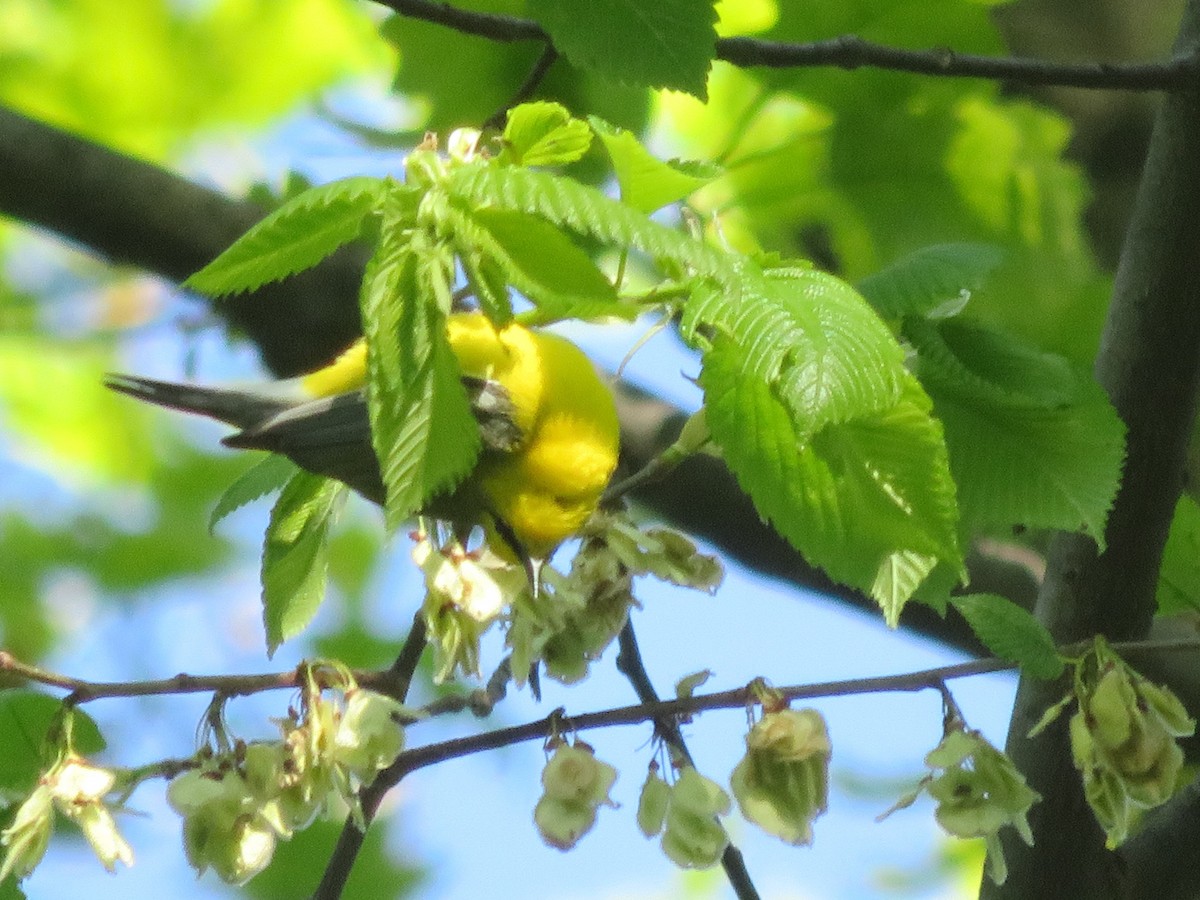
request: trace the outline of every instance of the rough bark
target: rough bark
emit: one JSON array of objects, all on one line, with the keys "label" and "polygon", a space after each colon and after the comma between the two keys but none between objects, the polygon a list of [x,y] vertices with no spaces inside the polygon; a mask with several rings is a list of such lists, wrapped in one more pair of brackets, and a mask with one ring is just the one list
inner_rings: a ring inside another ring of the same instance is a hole
[{"label": "rough bark", "polygon": [[[1132,219],[1123,249],[1095,372],[1128,428],[1128,450],[1123,483],[1107,525],[1105,553],[1079,534],[1055,537],[1035,611],[1059,643],[1069,643],[1100,632],[1115,640],[1136,639],[1147,634],[1155,608],[1155,590],[1163,546],[1180,492],[1200,376],[1200,233],[1196,228],[1196,212],[1200,207],[1200,93],[1189,91],[1167,95],[1158,113]],[[990,898],[1099,898],[1127,896],[1143,874],[1125,869],[1117,855],[1105,849],[1103,837],[1083,799],[1080,779],[1071,766],[1065,718],[1032,741],[1024,736],[1043,711],[1063,694],[1063,686],[1022,678],[1009,734],[1009,752],[1043,798],[1030,815],[1036,841],[1031,849],[1017,840],[1005,841],[1011,876],[1002,888],[985,882],[983,896]],[[1190,0],[1184,14],[1177,49],[1186,50],[1200,40],[1200,0]]]}]

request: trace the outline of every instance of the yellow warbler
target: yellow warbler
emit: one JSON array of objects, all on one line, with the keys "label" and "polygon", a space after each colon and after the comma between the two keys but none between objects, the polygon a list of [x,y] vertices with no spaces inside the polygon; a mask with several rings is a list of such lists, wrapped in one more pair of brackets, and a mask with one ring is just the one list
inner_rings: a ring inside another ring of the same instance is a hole
[{"label": "yellow warbler", "polygon": [[[473,474],[452,494],[433,503],[431,513],[463,525],[482,525],[502,535],[519,556],[544,558],[581,527],[594,510],[617,464],[618,422],[611,393],[585,354],[569,340],[512,323],[498,328],[481,313],[455,313],[446,320],[449,342],[457,359],[485,444]],[[285,455],[308,471],[339,479],[374,502],[383,503],[385,493],[372,445],[363,387],[366,376],[366,347],[360,340],[327,367],[297,378],[248,387],[207,387],[166,382],[125,375],[109,376],[109,387],[159,405],[206,415],[241,429],[223,441],[227,446],[268,450]]]}]

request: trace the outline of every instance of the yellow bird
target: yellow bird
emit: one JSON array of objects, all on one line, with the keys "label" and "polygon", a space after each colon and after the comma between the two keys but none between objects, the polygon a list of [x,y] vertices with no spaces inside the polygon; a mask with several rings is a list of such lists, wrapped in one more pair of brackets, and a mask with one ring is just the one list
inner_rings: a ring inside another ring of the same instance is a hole
[{"label": "yellow bird", "polygon": [[[429,512],[462,526],[480,525],[502,536],[519,558],[543,559],[581,527],[595,509],[616,467],[620,432],[612,395],[587,356],[567,339],[512,323],[498,327],[480,313],[455,313],[447,319],[448,336],[481,429],[484,449],[473,473],[451,496],[437,499]],[[203,387],[122,375],[109,376],[106,383],[113,389],[156,404],[212,417],[241,429],[222,442],[231,447],[259,449],[281,453],[306,470],[339,479],[369,499],[382,504],[385,493],[372,445],[363,388],[366,378],[366,346],[361,340],[328,366],[304,376],[254,387]]]}]

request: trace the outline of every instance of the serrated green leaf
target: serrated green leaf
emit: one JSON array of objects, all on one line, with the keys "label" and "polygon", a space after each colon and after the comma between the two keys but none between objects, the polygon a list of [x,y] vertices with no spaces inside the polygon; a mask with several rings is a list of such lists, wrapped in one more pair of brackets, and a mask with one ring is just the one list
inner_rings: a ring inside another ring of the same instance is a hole
[{"label": "serrated green leaf", "polygon": [[1091,379],[1077,372],[1066,359],[1037,349],[1016,338],[967,319],[933,321],[912,317],[905,320],[902,331],[918,353],[916,371],[922,382],[958,396],[997,406],[1061,408],[1077,403],[1085,394]]},{"label": "serrated green leaf", "polygon": [[929,401],[911,378],[899,402],[889,409],[845,423],[829,424],[809,440],[799,431],[789,410],[767,383],[747,368],[744,350],[720,334],[705,354],[700,382],[705,391],[707,422],[730,467],[762,516],[812,563],[824,569],[835,580],[871,593],[884,609],[889,623],[894,625],[921,569],[932,567],[922,557],[944,560],[961,572],[962,564],[956,538],[957,512],[940,425],[929,415]]},{"label": "serrated green leaf", "polygon": [[486,231],[491,249],[499,255],[513,285],[535,303],[568,298],[596,302],[613,302],[616,298],[615,288],[596,266],[590,257],[554,226],[539,217],[514,211],[493,209],[481,209],[467,215]]},{"label": "serrated green leaf", "polygon": [[659,261],[669,261],[676,266],[699,275],[731,280],[737,276],[731,256],[675,230],[655,222],[639,211],[613,200],[597,190],[561,176],[519,168],[507,168],[485,165],[462,166],[449,175],[444,185],[454,199],[469,207],[484,207],[528,213],[621,250],[639,250]]},{"label": "serrated green leaf", "polygon": [[202,293],[220,295],[248,291],[312,267],[339,247],[353,240],[360,234],[365,218],[377,205],[387,183],[377,178],[354,177],[337,181],[306,191],[282,206],[258,223],[214,260],[186,281],[185,286]]},{"label": "serrated green leaf", "polygon": [[925,384],[944,427],[963,520],[970,528],[1009,527],[1015,524],[1082,532],[1092,537],[1103,550],[1105,522],[1120,483],[1124,453],[1124,427],[1102,390],[1092,382],[1081,381],[1077,400],[1070,405],[1050,408],[997,403],[976,394],[966,396],[933,380]]},{"label": "serrated green leaf", "polygon": [[663,161],[652,155],[632,133],[615,127],[594,116],[589,118],[589,122],[604,144],[611,160],[620,188],[622,201],[640,211],[648,213],[685,198],[717,177],[722,172],[718,166],[706,163],[684,163],[677,161]]},{"label": "serrated green leaf", "polygon": [[803,441],[830,423],[842,422],[889,408],[897,402],[908,379],[903,350],[885,324],[848,284],[816,270],[778,269],[763,273],[746,263],[733,290],[726,286],[705,285],[692,293],[684,308],[681,330],[686,340],[703,345],[702,331],[715,328],[729,335],[744,352],[742,361],[753,375],[772,387],[791,412],[793,426]]},{"label": "serrated green leaf", "polygon": [[1018,664],[1022,671],[1037,678],[1049,680],[1056,678],[1062,673],[1064,666],[1049,632],[1031,613],[999,595],[987,594],[976,594],[952,598],[951,603],[964,617],[977,637],[995,656]]},{"label": "serrated green leaf", "polygon": [[472,469],[481,447],[479,432],[445,330],[453,257],[446,245],[431,240],[422,232],[410,234],[402,230],[403,218],[394,218],[386,210],[381,240],[364,278],[361,305],[368,350],[367,400],[373,439],[387,493],[385,511],[389,527],[396,528],[437,494],[453,489]]},{"label": "serrated green leaf", "polygon": [[652,4],[633,0],[590,0],[586,3],[564,3],[559,0],[529,0],[529,11],[551,36],[554,46],[576,66],[593,70],[615,81],[683,91],[705,100],[707,74],[715,53],[717,15],[712,0],[656,0]]},{"label": "serrated green leaf", "polygon": [[1164,550],[1157,588],[1157,611],[1159,615],[1200,612],[1200,505],[1190,496],[1185,493],[1178,502]]},{"label": "serrated green leaf", "polygon": [[1002,248],[986,244],[957,243],[931,246],[917,250],[878,272],[861,279],[857,284],[858,290],[884,318],[898,318],[911,315],[930,315],[951,305],[965,304],[972,293],[981,289],[989,275],[1004,260],[1005,252]]},{"label": "serrated green leaf", "polygon": [[523,104],[509,110],[503,136],[504,150],[500,158],[501,163],[528,166],[549,166],[564,165],[580,159],[591,146],[592,133],[585,122],[572,118],[566,108],[560,104],[543,101]]},{"label": "serrated green leaf", "polygon": [[[18,795],[26,793],[33,788],[39,775],[53,760],[53,748],[47,746],[46,740],[51,727],[63,709],[62,700],[34,690],[13,688],[0,690],[0,757],[0,792]],[[74,749],[81,755],[91,755],[101,751],[107,746],[93,719],[76,708],[71,714],[74,719],[71,730]]]},{"label": "serrated green leaf", "polygon": [[217,524],[234,511],[266,495],[282,488],[290,478],[297,474],[297,466],[285,457],[270,453],[245,472],[232,484],[228,487],[218,500],[211,513],[208,532],[213,533]]},{"label": "serrated green leaf", "polygon": [[324,598],[327,572],[328,529],[348,489],[337,481],[300,471],[284,487],[272,511],[265,536],[261,568],[263,615],[269,656],[281,643],[302,631],[312,619]]}]

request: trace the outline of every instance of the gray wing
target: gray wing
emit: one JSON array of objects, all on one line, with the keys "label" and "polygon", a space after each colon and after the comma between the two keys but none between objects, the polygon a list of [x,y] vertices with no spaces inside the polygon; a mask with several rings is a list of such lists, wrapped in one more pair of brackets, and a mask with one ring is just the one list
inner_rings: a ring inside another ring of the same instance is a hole
[{"label": "gray wing", "polygon": [[385,493],[378,462],[372,446],[367,407],[363,391],[356,391],[317,399],[289,407],[223,440],[227,447],[265,450],[285,455],[303,469],[342,481],[373,502],[383,504]]}]

